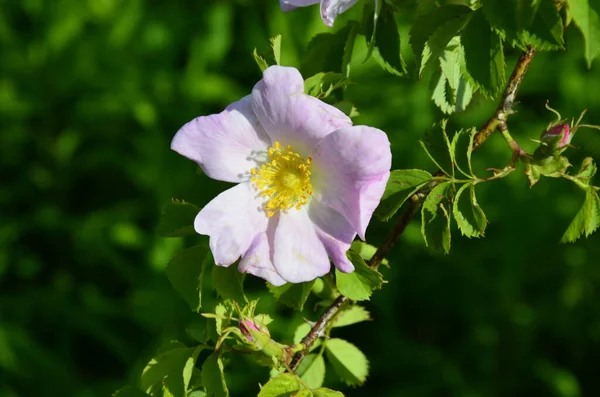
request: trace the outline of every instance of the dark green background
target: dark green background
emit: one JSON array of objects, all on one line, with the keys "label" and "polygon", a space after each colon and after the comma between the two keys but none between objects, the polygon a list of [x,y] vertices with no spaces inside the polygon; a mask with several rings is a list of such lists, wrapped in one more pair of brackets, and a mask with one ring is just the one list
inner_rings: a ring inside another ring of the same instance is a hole
[{"label": "dark green background", "polygon": [[[283,65],[300,66],[305,45],[314,34],[326,31],[315,6],[282,15],[277,1],[137,0],[0,0],[0,396],[105,396],[126,383],[135,385],[141,370],[160,344],[173,338],[190,342],[183,329],[195,318],[169,284],[163,271],[171,255],[189,242],[160,239],[155,232],[161,206],[175,196],[202,205],[228,186],[198,175],[194,164],[170,151],[169,142],[178,128],[193,117],[217,112],[249,92],[261,75],[250,54],[255,46],[266,53],[269,37],[283,33]],[[389,283],[366,304],[375,320],[335,332],[363,349],[371,362],[371,374],[364,388],[345,390],[348,396],[599,396],[598,361],[600,354],[600,247],[598,234],[566,246],[557,243],[583,200],[583,193],[566,181],[542,179],[532,190],[522,172],[478,188],[479,201],[491,222],[485,238],[469,240],[454,232],[452,253],[444,257],[425,248],[417,220],[411,224],[390,256],[391,269],[382,269]],[[364,63],[364,40],[360,36],[351,74],[356,84],[346,91],[362,114],[355,122],[385,129],[392,143],[394,168],[432,168],[416,141],[442,115],[431,103],[428,82],[386,75],[371,61]],[[589,72],[585,67],[581,34],[571,26],[566,31],[567,50],[537,55],[523,84],[517,113],[508,121],[512,134],[528,151],[536,147],[528,138],[537,138],[554,115],[544,109],[545,100],[569,119],[588,107],[585,122],[600,124],[600,71],[597,60]],[[252,395],[268,377],[266,370],[235,359],[226,373],[233,395]],[[505,165],[511,155],[500,137],[493,136],[475,156],[480,175]],[[481,126],[496,106],[478,95],[466,113],[452,117],[451,126]],[[600,132],[582,129],[573,142],[579,149],[566,152],[576,166],[586,154],[600,159]],[[273,332],[287,342],[302,317],[278,306]],[[378,244],[392,225],[373,222],[367,234],[369,243]],[[415,66],[408,50],[407,32],[412,15],[402,14],[402,45],[411,70]],[[254,297],[267,294],[259,280],[246,278]],[[509,71],[519,53],[507,48]],[[361,17],[358,6],[338,21]],[[272,300],[264,295],[262,310],[272,310]],[[343,388],[334,377],[328,377],[329,387]],[[304,317],[316,318],[308,304]]]}]

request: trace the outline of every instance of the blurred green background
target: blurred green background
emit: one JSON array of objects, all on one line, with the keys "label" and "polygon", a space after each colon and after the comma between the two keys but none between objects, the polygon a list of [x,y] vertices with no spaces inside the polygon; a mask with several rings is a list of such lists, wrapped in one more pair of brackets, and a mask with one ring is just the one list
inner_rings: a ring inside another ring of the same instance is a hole
[{"label": "blurred green background", "polygon": [[[197,174],[195,164],[169,150],[169,142],[179,127],[194,117],[221,111],[227,104],[247,94],[261,76],[250,54],[255,46],[266,53],[269,37],[283,33],[283,64],[300,67],[303,49],[314,34],[327,31],[314,6],[283,15],[277,1],[139,0],[0,0],[0,396],[107,396],[126,383],[136,385],[140,371],[163,341],[186,338],[183,330],[195,317],[169,284],[164,272],[167,261],[186,241],[158,239],[155,230],[162,205],[174,197],[203,205],[227,186]],[[583,200],[583,193],[566,181],[543,179],[531,190],[523,173],[515,173],[508,178],[478,187],[479,200],[491,223],[483,240],[469,240],[454,232],[452,253],[444,257],[425,248],[417,220],[411,224],[390,256],[391,269],[382,269],[389,283],[366,304],[375,320],[335,331],[361,348],[371,361],[371,374],[364,388],[344,390],[348,396],[599,396],[598,361],[600,354],[600,235],[566,245],[557,243]],[[371,61],[364,63],[364,40],[359,38],[351,76],[357,83],[346,91],[361,113],[356,124],[369,124],[387,131],[392,142],[395,168],[432,168],[416,141],[441,115],[429,99],[428,82],[387,76]],[[514,136],[528,151],[553,115],[544,109],[546,99],[566,117],[578,116],[585,107],[589,110],[584,122],[600,124],[600,70],[597,60],[590,71],[586,70],[580,33],[571,26],[566,31],[567,51],[537,54],[521,90],[519,112],[508,122]],[[248,395],[267,379],[267,370],[234,362],[227,373],[232,395]],[[511,156],[501,138],[494,136],[474,155],[482,176],[487,168],[502,168]],[[491,114],[496,104],[477,96],[467,111],[452,118],[451,127],[480,126]],[[582,129],[573,142],[580,149],[568,151],[573,165],[589,154],[600,161],[600,134]],[[274,332],[288,342],[301,317],[279,307]],[[392,225],[373,222],[367,234],[369,243],[378,244]],[[402,14],[403,54],[414,69],[408,46],[410,14]],[[248,288],[271,308],[263,283],[247,277]],[[338,21],[360,17],[360,7],[355,7]],[[509,72],[519,52],[507,49]],[[343,388],[332,376],[329,386]],[[306,318],[317,317],[307,305]]]}]

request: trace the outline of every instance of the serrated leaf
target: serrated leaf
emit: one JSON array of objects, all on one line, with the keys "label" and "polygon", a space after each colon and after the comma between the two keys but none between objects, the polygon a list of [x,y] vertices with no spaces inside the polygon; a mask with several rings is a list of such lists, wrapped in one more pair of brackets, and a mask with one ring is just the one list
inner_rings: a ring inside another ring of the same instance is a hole
[{"label": "serrated leaf", "polygon": [[465,75],[465,64],[464,51],[459,42],[459,38],[455,37],[448,43],[448,47],[443,52],[443,56],[439,57],[439,62],[441,73],[434,75],[433,79],[438,79],[432,95],[432,99],[444,113],[450,114],[456,112],[464,111],[472,99],[473,89]]},{"label": "serrated leaf", "polygon": [[332,338],[326,341],[326,354],[328,360],[342,381],[351,386],[358,386],[365,382],[369,368],[369,363],[366,357],[357,347],[343,339],[336,338]]},{"label": "serrated leaf", "polygon": [[426,198],[423,203],[421,214],[422,215],[421,232],[426,245],[431,248],[443,249],[446,254],[450,251],[451,234],[450,231],[450,219],[448,211],[442,202],[448,200],[449,189],[453,186],[451,181],[441,183],[432,189],[432,190]]},{"label": "serrated leaf", "polygon": [[179,343],[171,343],[167,349],[163,348],[156,357],[151,360],[142,372],[141,381],[141,388],[151,395],[163,392],[163,388],[173,395],[182,396],[187,389],[191,375],[188,362],[191,361],[193,366],[198,355],[202,349],[201,346],[188,348]]},{"label": "serrated leaf", "polygon": [[576,241],[584,232],[586,237],[587,237],[595,231],[600,224],[600,199],[592,186],[586,190],[585,201],[561,239],[561,243],[572,242]]},{"label": "serrated leaf", "polygon": [[516,38],[517,32],[519,29],[517,12],[518,0],[484,0],[482,3],[482,9],[485,16],[491,26],[500,34],[504,37],[511,39]]},{"label": "serrated leaf", "polygon": [[[356,240],[351,243],[351,249],[360,255],[363,260],[368,263],[377,251],[378,248],[363,241]],[[384,258],[381,263],[383,265],[389,265],[388,260]]]},{"label": "serrated leaf", "polygon": [[207,247],[198,245],[186,249],[176,254],[169,263],[166,272],[167,276],[173,287],[185,300],[189,305],[192,310],[197,312],[201,309],[202,287],[205,270],[212,262],[212,257]]},{"label": "serrated leaf", "polygon": [[271,47],[273,51],[274,59],[277,65],[281,65],[281,41],[282,37],[281,34],[279,34],[269,40],[271,44]]},{"label": "serrated leaf", "polygon": [[598,14],[589,4],[588,0],[567,0],[568,7],[575,23],[584,37],[585,47],[584,53],[588,68],[590,68],[592,62],[600,53],[600,18]]},{"label": "serrated leaf", "polygon": [[314,281],[302,283],[287,283],[278,287],[268,284],[268,289],[278,301],[296,310],[302,311],[305,303],[311,291]]},{"label": "serrated leaf", "polygon": [[410,43],[417,60],[417,64],[420,76],[422,72],[427,59],[423,63],[424,51],[427,43],[433,58],[427,57],[429,59],[438,58],[448,43],[457,33],[462,27],[472,11],[468,6],[450,4],[435,9],[429,13],[418,17],[411,27],[410,34]]},{"label": "serrated leaf", "polygon": [[113,393],[112,396],[115,397],[149,397],[149,395],[140,390],[130,386],[126,386]]},{"label": "serrated leaf", "polygon": [[[457,191],[453,205],[453,215],[462,234],[470,238],[473,237],[480,237],[484,235],[487,220],[483,212],[479,206],[475,198],[473,183],[466,183]],[[470,194],[469,198],[461,200],[463,192],[468,188],[471,188]]]},{"label": "serrated leaf", "polygon": [[[343,68],[343,60],[345,52],[345,45],[353,27],[349,25],[334,33],[324,33],[314,36],[309,43],[302,59],[301,70],[303,76],[311,76],[324,71],[330,72],[347,73]],[[327,53],[327,57],[322,55]]]},{"label": "serrated leaf", "polygon": [[162,212],[157,231],[161,237],[183,237],[196,234],[193,224],[195,218],[200,211],[198,207],[185,201],[173,200],[172,202],[164,206]]},{"label": "serrated leaf", "polygon": [[308,387],[312,389],[321,387],[324,381],[326,368],[324,360],[321,354],[312,353],[306,356],[298,368],[296,374],[305,382]]},{"label": "serrated leaf", "polygon": [[344,394],[338,391],[335,391],[331,389],[325,388],[317,388],[319,389],[312,390],[313,394],[314,397],[344,397]]},{"label": "serrated leaf", "polygon": [[285,373],[270,379],[261,389],[257,397],[286,397],[291,396],[293,392],[298,391],[304,388],[300,382],[297,376],[289,373]]},{"label": "serrated leaf", "polygon": [[220,353],[216,352],[208,357],[203,364],[201,373],[202,383],[206,390],[207,397],[228,397],[229,393],[226,382],[224,371],[224,366],[222,362]]},{"label": "serrated leaf", "polygon": [[393,170],[390,175],[380,204],[375,211],[375,215],[381,219],[387,221],[397,212],[407,199],[411,196],[433,177],[426,171],[415,169],[408,169],[406,170]]},{"label": "serrated leaf", "polygon": [[532,46],[538,50],[554,50],[564,48],[563,29],[563,24],[559,13],[553,1],[545,0],[530,0],[532,5],[528,6],[526,2],[518,3],[522,6],[518,8],[519,16],[521,23],[519,37],[523,44]]},{"label": "serrated leaf", "polygon": [[267,62],[258,52],[256,48],[255,48],[253,52],[253,57],[255,61],[261,72],[264,72],[269,66]]},{"label": "serrated leaf", "polygon": [[212,279],[213,285],[218,295],[225,299],[231,299],[239,303],[248,302],[243,290],[243,281],[244,275],[238,271],[237,266],[233,265],[226,267],[215,265],[212,271]]},{"label": "serrated leaf", "polygon": [[493,30],[485,18],[481,9],[473,12],[473,15],[468,24],[461,34],[461,42],[464,48],[467,71],[472,80],[484,95],[489,98],[495,98],[500,92],[504,86],[506,81],[505,70],[506,66],[504,57],[504,53],[501,40],[497,33]]},{"label": "serrated leaf", "polygon": [[357,305],[352,305],[347,308],[340,311],[335,317],[332,323],[332,327],[339,327],[346,326],[362,322],[371,320],[370,314],[364,307]]},{"label": "serrated leaf", "polygon": [[401,41],[396,20],[391,12],[385,12],[380,15],[375,41],[375,46],[376,50],[374,58],[381,65],[383,69],[390,73],[400,76],[406,75],[406,66],[401,55]]},{"label": "serrated leaf", "polygon": [[372,294],[373,290],[381,288],[383,281],[381,273],[369,267],[359,255],[351,250],[347,250],[347,258],[352,262],[355,267],[354,273],[343,273],[336,269],[336,286],[341,294],[353,300],[368,300]]},{"label": "serrated leaf", "polygon": [[[460,130],[455,132],[450,143],[449,153],[450,153],[453,164],[465,177],[470,178],[473,176],[472,168],[470,158],[471,158],[472,150],[473,129],[469,130]],[[468,167],[468,172],[462,169],[460,165],[466,163]]]}]

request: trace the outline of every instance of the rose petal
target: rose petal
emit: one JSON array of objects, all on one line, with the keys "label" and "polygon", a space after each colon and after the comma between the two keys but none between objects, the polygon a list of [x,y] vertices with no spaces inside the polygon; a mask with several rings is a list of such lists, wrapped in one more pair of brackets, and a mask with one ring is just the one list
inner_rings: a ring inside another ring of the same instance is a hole
[{"label": "rose petal", "polygon": [[316,4],[320,2],[320,0],[280,0],[280,5],[281,9],[285,12],[290,11],[298,7],[302,7]]},{"label": "rose petal", "polygon": [[391,154],[389,140],[384,132],[375,128],[363,126],[356,126],[340,129],[330,134],[321,141],[313,154],[313,174],[312,181],[315,198],[322,203],[336,210],[347,219],[364,241],[366,228],[375,209],[379,203],[387,182],[391,165]]},{"label": "rose petal", "polygon": [[355,237],[356,232],[346,219],[336,211],[324,205],[313,199],[310,204],[309,211],[309,217],[314,224],[318,236],[337,269],[343,272],[348,273],[354,271],[354,266],[347,258],[346,253]]},{"label": "rose petal", "polygon": [[281,286],[287,282],[279,276],[270,258],[270,249],[266,233],[259,233],[254,239],[247,252],[243,255],[238,268],[241,273],[249,273],[266,280],[274,286]]},{"label": "rose petal", "polygon": [[273,263],[280,276],[287,281],[295,283],[309,281],[326,274],[330,269],[329,259],[326,251],[318,236],[305,208],[298,210],[290,210],[286,213],[280,212],[278,222],[274,230],[273,243]]},{"label": "rose petal", "polygon": [[308,156],[323,137],[337,129],[352,125],[351,120],[340,110],[304,93],[304,84],[301,74],[295,69],[290,67],[272,66],[263,72],[263,79],[254,86],[252,94],[252,103],[255,114],[272,141],[278,141],[284,146],[291,145],[295,151],[304,156]]},{"label": "rose petal", "polygon": [[229,105],[222,113],[205,116],[201,116],[185,124],[177,133],[171,142],[171,149],[197,162],[206,174],[211,178],[224,181],[238,183],[249,179],[249,170],[257,166],[258,162],[264,161],[267,149],[271,144],[268,137],[260,125],[251,107],[251,99],[249,95],[242,99]]},{"label": "rose petal", "polygon": [[334,25],[335,20],[338,15],[344,12],[355,4],[359,0],[321,0],[321,16],[324,23],[330,27]]},{"label": "rose petal", "polygon": [[197,233],[210,236],[209,245],[217,265],[228,266],[235,262],[239,257],[247,251],[256,235],[267,230],[268,217],[262,209],[264,198],[258,197],[258,194],[250,182],[246,182],[237,185],[221,193],[204,207],[196,217],[194,225]]}]

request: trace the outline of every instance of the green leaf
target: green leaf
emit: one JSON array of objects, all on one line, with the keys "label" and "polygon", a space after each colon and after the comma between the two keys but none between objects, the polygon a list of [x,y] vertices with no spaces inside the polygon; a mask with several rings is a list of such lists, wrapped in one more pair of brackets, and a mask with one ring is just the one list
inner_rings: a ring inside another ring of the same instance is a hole
[{"label": "green leaf", "polygon": [[281,41],[282,37],[281,34],[279,34],[269,40],[271,44],[271,47],[273,51],[274,59],[277,65],[281,65]]},{"label": "green leaf", "polygon": [[[335,33],[324,33],[314,36],[309,43],[302,59],[301,68],[302,76],[311,76],[323,72],[336,72],[345,74],[347,70],[343,70],[343,61],[345,54],[345,47],[353,27],[351,23]],[[327,53],[327,57],[322,55]]]},{"label": "green leaf", "polygon": [[365,355],[354,345],[342,339],[336,338],[332,338],[326,341],[326,354],[329,361],[336,372],[343,382],[351,386],[358,386],[365,382],[368,373],[369,363]]},{"label": "green leaf", "polygon": [[439,184],[429,193],[424,202],[422,208],[422,217],[421,232],[426,245],[431,248],[442,249],[447,254],[450,250],[451,237],[450,228],[450,219],[448,211],[444,205],[443,201],[447,201],[449,191],[447,190],[453,187],[452,182],[448,181]]},{"label": "green leaf", "polygon": [[385,221],[389,220],[401,207],[408,198],[410,197],[432,178],[431,174],[426,171],[415,169],[407,169],[405,170],[393,170],[390,175],[380,204],[375,211],[376,216]]},{"label": "green leaf", "polygon": [[[473,237],[480,237],[484,235],[485,229],[487,224],[487,220],[483,211],[479,206],[475,197],[474,184],[472,183],[465,183],[457,192],[454,200],[453,209],[453,215],[462,234],[470,238]],[[461,200],[462,194],[467,188],[470,188],[470,195],[468,199]]]},{"label": "green leaf", "polygon": [[313,394],[314,397],[344,397],[344,394],[338,391],[336,391],[326,388],[317,388],[319,389],[312,390]]},{"label": "green leaf", "polygon": [[206,390],[208,397],[229,397],[229,392],[226,383],[224,372],[224,367],[222,362],[220,353],[216,352],[209,356],[203,364],[201,373],[202,383]]},{"label": "green leaf", "polygon": [[141,378],[141,388],[151,395],[160,394],[159,391],[165,389],[170,393],[176,396],[182,396],[188,388],[191,377],[190,362],[192,369],[203,346],[193,347],[189,348],[179,343],[171,343],[169,348],[164,349],[155,357],[150,361],[143,371]]},{"label": "green leaf", "polygon": [[350,75],[352,55],[353,54],[355,39],[360,30],[360,24],[350,20],[347,24],[350,28],[347,39],[346,39],[343,50],[342,63],[342,72],[348,79]]},{"label": "green leaf", "polygon": [[588,185],[591,180],[591,178],[595,175],[597,171],[597,167],[595,163],[591,157],[587,157],[583,159],[579,172],[573,176]]},{"label": "green leaf", "polygon": [[354,83],[347,79],[344,74],[331,72],[324,73],[323,71],[306,79],[304,85],[305,89],[304,90],[306,94],[322,99],[327,97],[335,90]]},{"label": "green leaf", "polygon": [[374,289],[380,289],[383,283],[383,277],[379,272],[369,267],[359,255],[351,250],[348,250],[347,255],[348,259],[354,264],[355,268],[354,272],[350,273],[343,273],[336,269],[336,285],[341,294],[353,300],[368,300]]},{"label": "green leaf", "polygon": [[375,36],[375,47],[374,58],[381,66],[385,71],[398,76],[406,75],[406,66],[401,56],[401,42],[397,23],[393,13],[389,12],[383,12],[380,16]]},{"label": "green leaf", "polygon": [[130,386],[126,386],[113,393],[112,396],[115,397],[149,397],[149,395],[145,393],[140,390]]},{"label": "green leaf", "polygon": [[592,186],[586,190],[586,195],[584,203],[574,219],[562,237],[561,242],[563,243],[576,241],[584,232],[586,237],[587,237],[595,231],[600,224],[600,198]]},{"label": "green leaf", "polygon": [[523,44],[530,45],[538,50],[554,50],[564,48],[563,29],[563,23],[557,8],[553,1],[545,0],[530,0],[532,5],[528,6],[526,2],[518,10],[521,23],[521,29],[519,33],[519,37]]},{"label": "green leaf", "polygon": [[474,12],[472,17],[461,35],[461,42],[464,48],[467,71],[472,80],[484,95],[489,98],[495,98],[500,92],[506,83],[505,68],[506,67],[501,39],[498,35],[491,27],[480,9]]},{"label": "green leaf", "polygon": [[567,0],[568,6],[574,21],[584,37],[585,47],[584,53],[588,68],[590,68],[593,60],[597,57],[600,52],[600,18],[598,14],[589,4],[588,0]]},{"label": "green leaf", "polygon": [[332,327],[339,327],[346,326],[354,324],[365,321],[371,321],[370,313],[363,307],[358,305],[354,305],[340,311],[335,317],[332,323]]},{"label": "green leaf", "polygon": [[485,16],[491,26],[503,37],[511,39],[516,38],[517,32],[519,29],[518,23],[517,8],[519,0],[484,0],[482,3],[482,9]]},{"label": "green leaf", "polygon": [[375,47],[376,40],[377,36],[377,30],[379,18],[382,8],[382,1],[376,0],[372,2],[365,2],[365,5],[363,9],[363,14],[362,23],[363,27],[362,30],[367,41],[367,54],[363,62],[366,62],[371,56]]},{"label": "green leaf", "polygon": [[[360,255],[362,259],[366,262],[370,261],[376,252],[378,248],[363,241],[356,240],[351,243],[351,249]],[[384,258],[381,263],[386,266],[389,265],[388,260]]]},{"label": "green leaf", "polygon": [[162,212],[157,231],[161,237],[183,237],[196,234],[193,226],[195,217],[199,214],[200,209],[194,205],[181,200],[173,200],[172,202],[164,206]]},{"label": "green leaf", "polygon": [[[309,333],[312,327],[309,323],[304,322],[297,327],[294,334],[294,344],[296,344],[300,343],[303,338]],[[321,339],[323,338],[317,338],[310,349],[310,351],[312,351],[316,348],[321,345]]]},{"label": "green leaf", "polygon": [[212,279],[213,285],[218,295],[225,299],[231,299],[239,303],[248,302],[243,290],[243,281],[244,275],[238,271],[237,266],[233,265],[226,267],[215,265],[212,272]]},{"label": "green leaf", "polygon": [[325,363],[322,355],[313,353],[306,356],[300,365],[297,371],[298,376],[306,383],[306,385],[312,389],[321,387],[324,381],[326,368],[325,367]]},{"label": "green leaf", "polygon": [[432,95],[435,104],[445,113],[449,114],[465,110],[472,98],[473,93],[473,89],[465,75],[466,68],[465,63],[464,50],[459,42],[459,38],[455,37],[448,43],[448,47],[443,51],[439,61],[441,73],[436,74],[432,77],[432,81],[436,83]]},{"label": "green leaf", "polygon": [[287,283],[278,287],[268,284],[268,289],[278,301],[296,310],[302,311],[305,303],[311,291],[314,281],[302,283]]},{"label": "green leaf", "polygon": [[[413,23],[410,32],[410,43],[417,60],[417,64],[420,76],[428,59],[438,58],[442,53],[448,43],[464,25],[472,10],[467,6],[450,4],[435,9],[429,13],[421,16]],[[429,55],[425,57],[425,61],[423,61],[426,43],[430,53],[434,56]]]},{"label": "green leaf", "polygon": [[169,263],[166,272],[167,276],[173,287],[185,300],[189,305],[192,310],[198,312],[201,307],[202,287],[205,270],[208,265],[212,262],[212,257],[207,247],[198,245],[186,249],[176,254]]},{"label": "green leaf", "polygon": [[253,52],[253,56],[256,63],[261,71],[262,72],[264,72],[269,66],[267,62],[258,52],[256,48],[255,48]]},{"label": "green leaf", "polygon": [[257,397],[291,397],[293,392],[299,391],[304,388],[296,375],[285,373],[269,380],[261,389]]}]

